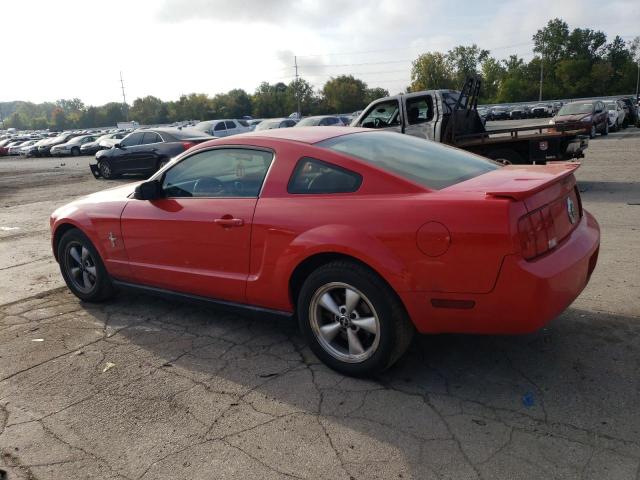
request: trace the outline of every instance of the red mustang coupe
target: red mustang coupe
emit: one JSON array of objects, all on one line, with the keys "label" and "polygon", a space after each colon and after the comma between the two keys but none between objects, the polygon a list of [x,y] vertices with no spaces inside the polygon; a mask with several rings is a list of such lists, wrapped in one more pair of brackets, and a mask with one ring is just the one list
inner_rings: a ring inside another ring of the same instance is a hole
[{"label": "red mustang coupe", "polygon": [[538,166],[500,166],[478,156],[407,135],[353,128],[314,127],[263,131],[213,140],[199,145],[180,155],[146,182],[130,184],[84,197],[56,210],[51,217],[53,250],[68,287],[83,301],[101,301],[111,296],[117,286],[132,288],[291,315],[296,314],[305,337],[319,358],[336,370],[355,376],[379,371],[391,365],[406,349],[414,332],[521,333],[538,330],[568,307],[584,288],[597,262],[600,230],[595,219],[582,208],[574,174],[577,164]]}]

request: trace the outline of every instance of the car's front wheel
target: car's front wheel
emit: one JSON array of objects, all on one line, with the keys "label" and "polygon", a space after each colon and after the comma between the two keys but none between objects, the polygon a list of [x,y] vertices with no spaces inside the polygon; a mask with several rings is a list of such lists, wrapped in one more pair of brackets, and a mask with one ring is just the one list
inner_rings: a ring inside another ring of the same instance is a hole
[{"label": "car's front wheel", "polygon": [[330,367],[344,374],[358,376],[373,374],[389,367],[405,352],[412,339],[414,328],[397,296],[376,273],[359,264],[347,261],[335,261],[322,266],[309,275],[305,281],[298,297],[297,310],[299,325],[309,345],[318,358]]},{"label": "car's front wheel", "polygon": [[608,121],[606,122],[604,122],[604,127],[602,132],[601,133],[602,136],[605,136],[609,134],[609,128]]},{"label": "car's front wheel", "polygon": [[81,153],[79,148],[77,147],[73,147],[71,151],[72,156],[79,156],[80,154]]},{"label": "car's front wheel", "polygon": [[89,302],[97,302],[105,300],[112,296],[114,291],[113,286],[99,254],[87,236],[78,229],[71,229],[64,234],[58,243],[57,256],[62,275],[69,289],[81,300]]},{"label": "car's front wheel", "polygon": [[110,179],[114,178],[114,174],[110,164],[108,161],[100,161],[98,164],[98,168],[100,172],[100,175],[105,179]]},{"label": "car's front wheel", "polygon": [[590,131],[589,136],[591,139],[594,139],[596,135],[596,128],[595,124],[592,124]]}]

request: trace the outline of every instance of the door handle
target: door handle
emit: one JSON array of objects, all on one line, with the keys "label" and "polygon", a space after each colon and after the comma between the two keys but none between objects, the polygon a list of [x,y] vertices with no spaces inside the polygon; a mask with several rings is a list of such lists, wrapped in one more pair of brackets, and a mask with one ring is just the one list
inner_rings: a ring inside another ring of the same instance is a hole
[{"label": "door handle", "polygon": [[244,225],[244,220],[239,218],[234,218],[229,215],[225,215],[224,217],[215,219],[214,222],[218,225],[225,228],[235,227],[239,227]]}]

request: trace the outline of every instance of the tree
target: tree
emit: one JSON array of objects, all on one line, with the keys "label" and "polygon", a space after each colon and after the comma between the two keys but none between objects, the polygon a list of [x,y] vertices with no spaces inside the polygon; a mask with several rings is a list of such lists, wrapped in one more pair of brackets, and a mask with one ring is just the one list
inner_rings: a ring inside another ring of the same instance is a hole
[{"label": "tree", "polygon": [[365,94],[368,86],[361,80],[357,79],[351,75],[341,75],[327,81],[323,87],[322,92],[325,98],[326,103],[332,113],[338,113],[351,112],[363,108],[366,104]]},{"label": "tree", "polygon": [[389,90],[379,87],[374,88],[367,88],[365,92],[365,105],[367,105],[376,99],[389,96]]},{"label": "tree", "polygon": [[152,96],[148,96],[141,98],[137,98],[134,102],[129,112],[131,118],[145,125],[167,123],[168,121],[167,109],[165,103],[159,98]]},{"label": "tree", "polygon": [[434,89],[441,89],[454,88],[455,80],[455,73],[451,65],[446,56],[438,52],[429,52],[419,56],[412,64],[411,77],[411,90],[414,91]]},{"label": "tree", "polygon": [[51,127],[56,130],[61,131],[67,128],[68,124],[68,119],[67,121],[66,115],[64,111],[61,107],[57,107],[52,113],[51,122]]},{"label": "tree", "polygon": [[482,63],[481,69],[483,82],[483,86],[481,94],[483,100],[488,103],[496,102],[501,84],[506,75],[506,69],[500,62],[492,57],[487,57]]},{"label": "tree", "polygon": [[312,86],[304,78],[299,78],[296,80],[291,81],[287,87],[287,99],[286,103],[288,113],[297,112],[298,108],[298,98],[300,101],[301,112],[303,115],[312,113],[314,107],[318,100]]},{"label": "tree", "polygon": [[467,77],[478,75],[479,65],[489,57],[489,51],[478,48],[475,43],[471,46],[458,46],[448,52],[446,56],[449,63],[455,72],[454,76],[457,87],[460,89]]}]

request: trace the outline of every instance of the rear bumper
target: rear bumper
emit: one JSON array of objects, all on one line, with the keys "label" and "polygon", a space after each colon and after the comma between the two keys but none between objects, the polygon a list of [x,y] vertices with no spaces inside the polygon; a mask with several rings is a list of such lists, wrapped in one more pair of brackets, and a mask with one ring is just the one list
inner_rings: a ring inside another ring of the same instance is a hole
[{"label": "rear bumper", "polygon": [[[422,333],[455,333],[510,334],[528,333],[540,329],[564,311],[578,296],[587,284],[596,264],[599,250],[600,234],[598,223],[586,210],[577,228],[553,251],[533,261],[526,261],[518,255],[509,255],[504,258],[496,284],[489,294],[458,294],[431,292],[400,292],[400,296],[417,329]],[[458,308],[445,308],[433,306],[434,300],[437,305],[442,305],[442,300],[459,301]]]}]

